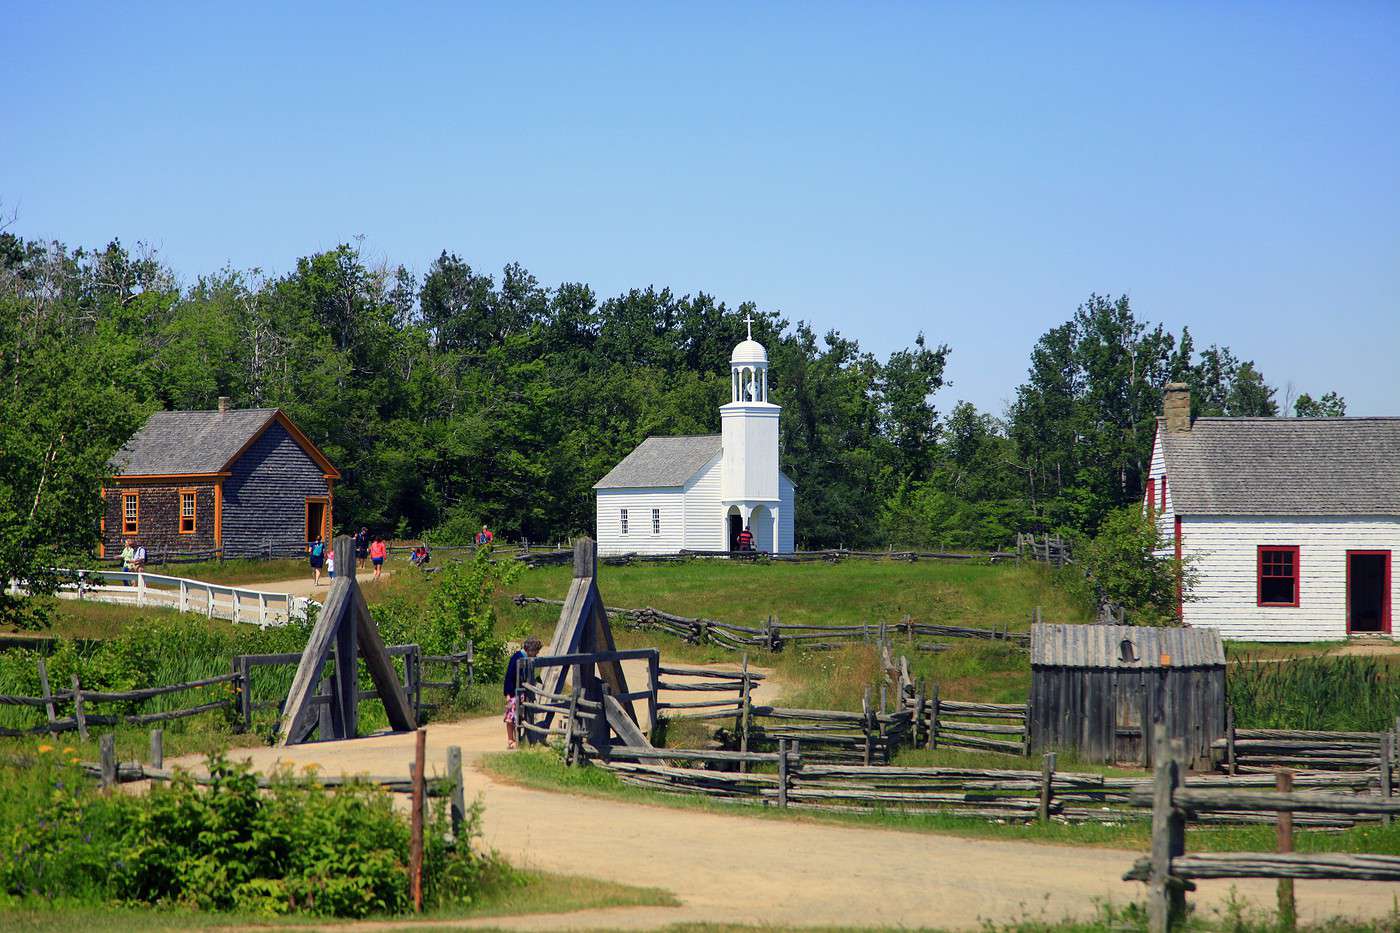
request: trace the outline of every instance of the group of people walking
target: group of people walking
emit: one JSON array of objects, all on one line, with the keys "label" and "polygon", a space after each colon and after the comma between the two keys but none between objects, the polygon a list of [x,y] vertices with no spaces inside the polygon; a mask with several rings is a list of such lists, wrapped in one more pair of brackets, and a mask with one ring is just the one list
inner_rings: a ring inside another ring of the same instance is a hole
[{"label": "group of people walking", "polygon": [[[368,527],[363,527],[353,536],[353,548],[358,570],[363,570],[368,560],[373,566],[373,581],[380,580],[388,551],[387,542],[383,535],[371,536]],[[336,574],[334,550],[330,543],[319,537],[307,544],[306,551],[315,586],[319,586],[322,570],[326,571],[329,580],[334,580]],[[432,557],[426,544],[419,544],[410,554],[410,563],[421,568],[426,567]],[[484,524],[474,540],[478,547],[491,546],[494,541],[494,533]]]},{"label": "group of people walking", "polygon": [[[388,550],[387,543],[382,535],[372,537],[367,527],[362,527],[353,538],[353,547],[357,570],[364,570],[367,561],[371,562],[373,567],[373,581],[378,581],[381,577]],[[313,585],[319,585],[322,569],[326,571],[329,580],[334,580],[336,573],[334,549],[323,539],[319,537],[307,545],[306,549],[313,578]]]}]

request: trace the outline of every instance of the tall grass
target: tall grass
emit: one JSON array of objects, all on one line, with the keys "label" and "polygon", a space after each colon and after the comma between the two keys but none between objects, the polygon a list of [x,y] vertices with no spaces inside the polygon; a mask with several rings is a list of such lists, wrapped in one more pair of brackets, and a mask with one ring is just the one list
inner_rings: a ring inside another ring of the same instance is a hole
[{"label": "tall grass", "polygon": [[1228,678],[1229,699],[1235,710],[1237,727],[1349,731],[1386,731],[1394,728],[1396,716],[1400,714],[1400,669],[1373,657],[1317,657],[1275,662],[1244,658],[1231,665]]}]

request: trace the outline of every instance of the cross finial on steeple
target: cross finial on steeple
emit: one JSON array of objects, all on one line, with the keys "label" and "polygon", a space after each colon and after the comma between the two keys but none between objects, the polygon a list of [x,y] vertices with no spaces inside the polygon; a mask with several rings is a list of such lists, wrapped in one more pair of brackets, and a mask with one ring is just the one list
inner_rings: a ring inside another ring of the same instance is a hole
[{"label": "cross finial on steeple", "polygon": [[752,320],[751,314],[746,314],[745,318],[743,319],[746,324],[747,332],[747,339],[752,340],[752,334],[751,330]]}]

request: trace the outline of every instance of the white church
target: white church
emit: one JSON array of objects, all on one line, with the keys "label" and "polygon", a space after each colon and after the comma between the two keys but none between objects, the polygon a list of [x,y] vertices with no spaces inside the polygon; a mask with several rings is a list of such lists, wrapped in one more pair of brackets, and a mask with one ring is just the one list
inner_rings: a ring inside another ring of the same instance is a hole
[{"label": "white church", "polygon": [[683,549],[702,551],[735,550],[742,529],[749,527],[756,551],[784,553],[793,552],[795,485],[779,468],[779,406],[768,401],[767,350],[751,338],[751,320],[749,337],[736,346],[731,356],[731,401],[721,407],[722,434],[647,438],[596,484],[596,538],[600,555],[677,553]]}]

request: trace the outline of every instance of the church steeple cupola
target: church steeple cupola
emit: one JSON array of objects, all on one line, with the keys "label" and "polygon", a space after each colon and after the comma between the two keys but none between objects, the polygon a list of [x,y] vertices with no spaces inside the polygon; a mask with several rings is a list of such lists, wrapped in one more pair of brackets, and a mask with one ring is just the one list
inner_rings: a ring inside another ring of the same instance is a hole
[{"label": "church steeple cupola", "polygon": [[765,403],[769,402],[767,380],[768,357],[763,345],[752,339],[751,329],[752,317],[746,315],[747,335],[745,340],[736,345],[731,355],[731,403]]}]

